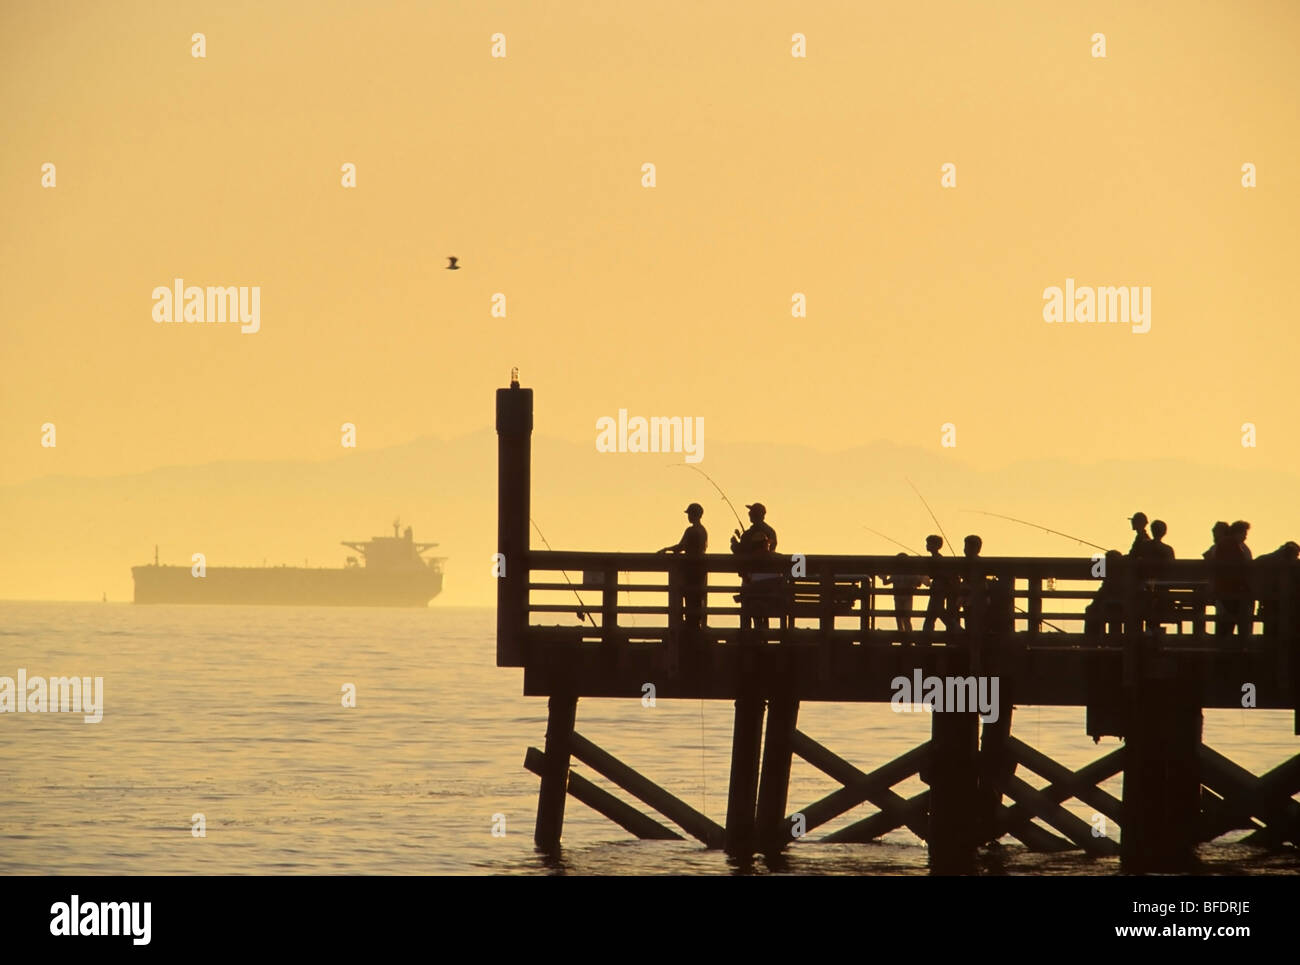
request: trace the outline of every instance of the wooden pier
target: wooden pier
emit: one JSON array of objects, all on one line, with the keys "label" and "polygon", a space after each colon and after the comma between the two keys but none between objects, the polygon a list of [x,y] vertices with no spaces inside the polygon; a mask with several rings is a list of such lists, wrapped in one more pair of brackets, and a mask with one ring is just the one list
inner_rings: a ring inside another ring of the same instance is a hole
[{"label": "wooden pier", "polygon": [[[1268,847],[1300,846],[1300,753],[1258,776],[1202,743],[1203,708],[1296,708],[1300,687],[1300,563],[1281,564],[1268,572],[1270,617],[1249,636],[1216,636],[1209,586],[1231,566],[1197,561],[1114,564],[1106,576],[1124,591],[1108,604],[1103,627],[1085,627],[1084,606],[1096,597],[1100,581],[1094,559],[775,555],[757,561],[715,553],[689,561],[708,575],[705,628],[687,626],[682,601],[685,559],[667,554],[534,551],[530,546],[532,391],[513,383],[496,396],[499,461],[498,549],[506,568],[498,584],[497,665],[522,668],[524,694],[549,698],[544,748],[529,748],[524,765],[541,778],[534,842],[546,852],[558,850],[569,795],[641,838],[692,838],[742,857],[779,853],[799,832],[807,833],[865,802],[877,812],[822,839],[843,842],[869,841],[902,826],[926,841],[935,870],[964,871],[979,845],[1010,835],[1036,851],[1080,849],[1091,855],[1119,854],[1126,871],[1181,871],[1194,865],[1196,845],[1233,830],[1251,829],[1250,841]],[[577,732],[580,698],[640,699],[650,681],[658,698],[733,700],[734,726],[725,826],[720,826]],[[931,738],[896,758],[864,771],[797,728],[800,707],[806,701],[891,702],[897,678],[914,679],[917,671],[968,695],[980,679],[998,681],[997,719],[982,723],[973,703],[931,714]],[[1012,706],[1083,706],[1087,736],[1122,736],[1124,744],[1074,771],[1012,735]],[[893,594],[880,578],[911,574],[942,578],[972,588],[958,628],[921,631],[928,590],[916,590],[911,633],[896,630]],[[779,605],[762,610],[758,628],[741,629],[741,573],[781,573]],[[789,777],[794,754],[834,779],[841,787],[817,801],[790,808]],[[574,757],[657,814],[655,818],[570,770]],[[1062,806],[1075,798],[1120,828],[1120,845]],[[906,799],[892,788],[916,774],[929,789]],[[1100,786],[1122,771],[1122,801]],[[1049,782],[1039,789],[1017,774],[1028,771]]]}]

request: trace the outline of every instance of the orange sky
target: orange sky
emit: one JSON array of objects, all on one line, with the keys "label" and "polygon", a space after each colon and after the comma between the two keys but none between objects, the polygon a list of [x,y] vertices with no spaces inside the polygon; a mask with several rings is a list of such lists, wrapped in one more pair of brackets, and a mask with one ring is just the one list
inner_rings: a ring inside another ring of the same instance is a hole
[{"label": "orange sky", "polygon": [[[961,462],[988,471],[1025,457],[1092,461],[1182,459],[1217,467],[1295,471],[1296,256],[1300,6],[1272,3],[724,4],[691,1],[646,6],[593,3],[9,3],[0,8],[0,109],[7,126],[0,159],[0,486],[56,474],[107,476],[230,460],[331,460],[341,455],[339,425],[355,422],[360,449],[391,447],[431,433],[448,439],[491,425],[491,392],[516,364],[539,395],[539,430],[569,442],[592,444],[598,417],[632,414],[704,417],[707,444],[764,439],[829,451],[879,441],[940,451],[940,425],[954,423]],[[189,284],[261,286],[261,331],[153,323],[151,290],[180,276]],[[1044,323],[1042,290],[1069,277],[1081,285],[1151,286],[1151,331]],[[808,318],[791,318],[791,293],[807,294]],[[1257,424],[1258,448],[1241,447],[1241,423]],[[792,33],[807,35],[807,59],[790,57]],[[340,187],[342,163],[357,164],[357,188]],[[939,187],[944,162],[957,164],[957,188]],[[1257,165],[1258,188],[1241,187],[1242,163]],[[490,57],[492,33],[507,35],[507,57]],[[507,295],[507,318],[490,317],[494,292]],[[206,33],[207,58],[191,57],[193,32]],[[44,422],[56,423],[58,447],[40,446]],[[41,188],[44,162],[57,165],[57,188]],[[641,187],[642,163],[657,165],[657,187]],[[1090,56],[1094,32],[1106,34],[1107,58]],[[451,253],[465,270],[442,270]]]}]

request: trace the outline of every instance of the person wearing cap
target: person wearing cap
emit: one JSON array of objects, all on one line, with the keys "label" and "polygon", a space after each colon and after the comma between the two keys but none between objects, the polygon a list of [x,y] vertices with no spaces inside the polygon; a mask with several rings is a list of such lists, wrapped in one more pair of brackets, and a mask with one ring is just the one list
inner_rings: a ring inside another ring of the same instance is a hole
[{"label": "person wearing cap", "polygon": [[[744,555],[767,552],[776,552],[777,544],[777,535],[774,529],[765,522],[766,508],[762,503],[746,504],[751,525],[744,533],[737,529],[731,539],[732,552]],[[766,540],[766,549],[762,544]]]},{"label": "person wearing cap", "polygon": [[[779,591],[784,582],[783,573],[741,573],[742,584],[740,593],[737,598],[741,605],[741,629],[747,629],[761,620],[763,627],[767,628],[769,612],[778,606],[780,595]],[[762,557],[774,554],[777,546],[777,535],[774,529],[765,522],[766,508],[762,503],[746,504],[751,525],[744,533],[736,529],[730,541],[731,552],[742,556]]]},{"label": "person wearing cap", "polygon": [[1142,512],[1138,512],[1129,518],[1135,537],[1128,557],[1138,558],[1144,555],[1144,546],[1151,540],[1146,531],[1148,520],[1147,516]]},{"label": "person wearing cap", "polygon": [[[682,611],[684,615],[684,626],[688,628],[700,628],[704,626],[707,591],[707,571],[697,563],[687,562],[682,568]],[[685,510],[689,523],[678,543],[661,549],[658,553],[679,553],[690,558],[702,557],[707,551],[708,535],[701,523],[703,508],[700,504],[693,502]]]}]

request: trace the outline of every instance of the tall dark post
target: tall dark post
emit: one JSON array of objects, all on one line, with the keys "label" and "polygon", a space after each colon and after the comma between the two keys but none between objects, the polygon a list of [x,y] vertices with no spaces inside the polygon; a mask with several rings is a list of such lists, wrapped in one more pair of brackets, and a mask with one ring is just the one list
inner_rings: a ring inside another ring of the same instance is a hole
[{"label": "tall dark post", "polygon": [[497,551],[504,559],[505,575],[498,579],[497,612],[497,665],[519,667],[524,665],[523,634],[528,618],[527,608],[529,574],[525,559],[529,550],[531,433],[533,426],[533,394],[531,389],[520,388],[517,378],[512,378],[510,388],[496,391],[496,428],[498,435],[498,532]]},{"label": "tall dark post", "polygon": [[931,869],[940,873],[960,873],[970,869],[978,842],[979,830],[977,823],[979,813],[978,760],[979,714],[972,712],[939,711],[932,714],[931,754],[927,770],[922,777],[930,786],[929,825],[928,847]]},{"label": "tall dark post", "polygon": [[761,849],[767,854],[779,854],[792,840],[792,829],[785,819],[793,751],[792,747],[797,721],[799,702],[785,695],[769,701],[766,736],[763,747],[756,816],[758,841]]},{"label": "tall dark post", "polygon": [[567,795],[573,735],[576,715],[577,697],[554,695],[548,699],[548,722],[534,839],[538,848],[550,853],[558,852],[560,843]]},{"label": "tall dark post", "polygon": [[1190,674],[1171,680],[1143,680],[1144,685],[1131,699],[1126,730],[1121,833],[1121,868],[1130,873],[1187,871],[1194,866],[1200,815],[1200,766],[1197,754],[1201,743],[1203,715],[1195,692],[1196,680]]},{"label": "tall dark post", "polygon": [[732,856],[749,857],[754,853],[757,792],[765,702],[761,696],[752,692],[736,697],[732,754],[724,843],[725,851]]},{"label": "tall dark post", "polygon": [[981,843],[998,840],[996,826],[1002,799],[1008,781],[1014,775],[1017,763],[1008,746],[1013,708],[1009,695],[1000,687],[997,721],[985,721],[982,726],[979,756],[979,795],[978,836]]}]

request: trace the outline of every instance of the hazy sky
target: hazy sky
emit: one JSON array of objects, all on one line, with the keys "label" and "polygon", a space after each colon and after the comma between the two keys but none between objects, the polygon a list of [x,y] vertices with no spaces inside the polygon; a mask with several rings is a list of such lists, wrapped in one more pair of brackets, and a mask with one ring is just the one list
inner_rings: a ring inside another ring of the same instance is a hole
[{"label": "hazy sky", "polygon": [[[516,364],[538,393],[538,425],[558,439],[594,443],[596,419],[617,414],[703,416],[709,441],[767,440],[831,450],[878,441],[940,449],[940,426],[953,422],[961,462],[989,470],[1021,458],[1190,460],[1222,468],[1296,468],[1295,313],[1300,7],[1293,3],[687,3],[7,3],[0,7],[0,112],[7,128],[0,160],[0,484],[55,474],[103,476],[224,460],[327,460],[340,456],[340,424],[354,422],[362,450],[491,426],[492,394]],[[188,285],[261,286],[261,330],[153,322],[152,290],[180,278]],[[1046,324],[1043,291],[1070,278],[1081,286],[1150,286],[1151,327]],[[1258,448],[1242,448],[1242,423],[1256,423]],[[807,318],[791,318],[792,293],[807,295]],[[40,446],[44,422],[57,425],[57,448]],[[957,187],[941,188],[941,165],[955,163]],[[792,34],[806,34],[807,58],[791,57]],[[356,164],[357,188],[341,187],[343,163]],[[206,34],[206,58],[191,56],[192,33]],[[507,296],[507,317],[490,316],[495,292]],[[1241,186],[1245,162],[1256,164],[1258,187]],[[44,163],[56,164],[57,187],[41,187]],[[656,164],[657,187],[641,186],[645,162]],[[506,57],[490,56],[495,32],[506,35]],[[1105,33],[1106,58],[1091,56],[1096,32]]]}]

